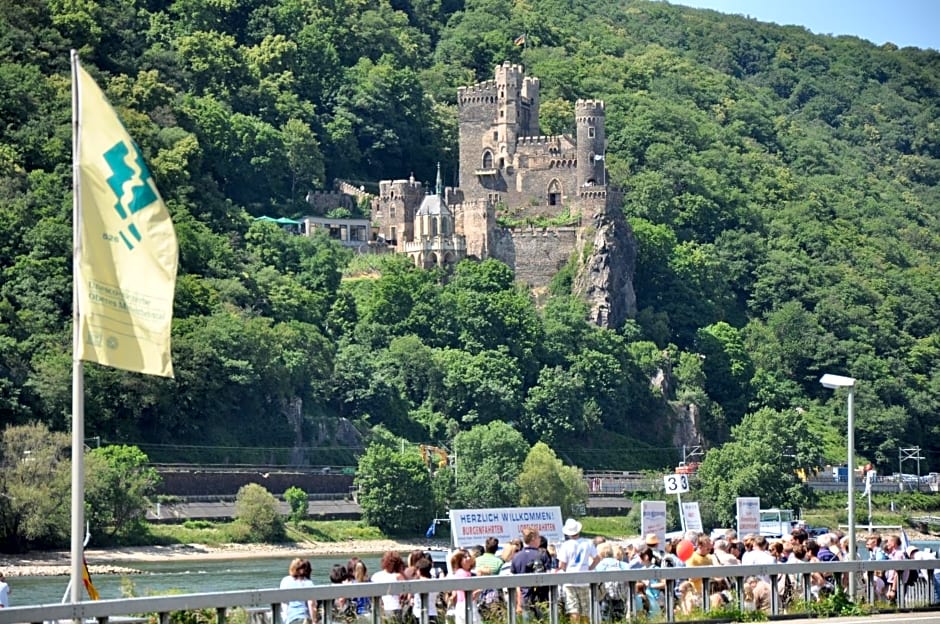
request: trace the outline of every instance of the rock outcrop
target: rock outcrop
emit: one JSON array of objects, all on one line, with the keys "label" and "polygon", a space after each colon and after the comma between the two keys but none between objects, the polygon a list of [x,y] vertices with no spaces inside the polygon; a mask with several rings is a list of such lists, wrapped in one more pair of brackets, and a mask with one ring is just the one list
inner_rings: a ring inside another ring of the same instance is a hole
[{"label": "rock outcrop", "polygon": [[612,329],[620,328],[627,319],[636,315],[636,297],[633,285],[636,257],[636,245],[632,229],[620,210],[597,211],[593,216],[593,239],[589,240],[585,237],[585,244],[593,246],[575,280],[574,291],[583,295],[590,305],[589,319],[599,326]]}]

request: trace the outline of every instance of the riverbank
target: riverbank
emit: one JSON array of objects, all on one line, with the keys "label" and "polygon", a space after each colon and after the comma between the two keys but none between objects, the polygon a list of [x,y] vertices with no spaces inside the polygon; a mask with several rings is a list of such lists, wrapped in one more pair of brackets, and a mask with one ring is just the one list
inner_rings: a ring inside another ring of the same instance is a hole
[{"label": "riverbank", "polygon": [[[397,550],[404,555],[414,549],[433,547],[447,547],[448,543],[443,540],[351,540],[339,542],[298,542],[274,544],[222,544],[218,545],[186,544],[98,549],[86,549],[85,554],[91,574],[134,574],[140,572],[131,565],[135,562],[198,561],[281,557],[286,558],[324,556],[340,554],[371,554]],[[70,551],[36,551],[17,555],[0,555],[0,569],[7,577],[28,576],[68,576],[70,572]]]},{"label": "riverbank", "polygon": [[[383,553],[390,550],[399,551],[404,556],[413,549],[449,548],[449,541],[440,539],[391,540],[387,539],[369,540],[362,539],[327,542],[293,542],[274,544],[183,544],[95,549],[88,549],[84,552],[92,575],[108,574],[129,575],[141,573],[132,564],[136,562],[211,561],[239,559],[260,559],[276,557],[287,559],[318,556]],[[0,555],[0,569],[7,577],[30,576],[70,576],[70,551],[35,551],[17,555]],[[915,541],[936,541],[937,536],[906,529],[909,539]],[[859,532],[859,540],[864,539],[864,533]]]}]

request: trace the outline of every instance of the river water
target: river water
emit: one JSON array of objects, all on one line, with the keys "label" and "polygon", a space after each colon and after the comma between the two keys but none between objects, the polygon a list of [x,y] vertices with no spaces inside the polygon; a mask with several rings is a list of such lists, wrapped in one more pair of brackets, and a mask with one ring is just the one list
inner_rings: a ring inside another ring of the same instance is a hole
[{"label": "river water", "polygon": [[[243,590],[278,587],[281,580],[287,573],[290,557],[273,558],[194,561],[140,562],[120,562],[120,566],[142,570],[143,574],[125,575],[94,575],[92,579],[103,600],[128,597],[121,589],[132,584],[134,596],[160,595],[170,593],[195,593]],[[20,606],[61,602],[69,579],[65,576],[13,577],[6,579],[11,588],[11,606]],[[313,568],[313,579],[318,584],[329,584],[328,575],[334,564],[346,564],[351,555],[334,555],[310,558]],[[360,555],[370,574],[378,569],[380,555]]]},{"label": "river water", "polygon": [[[291,557],[196,561],[134,562],[121,562],[120,566],[142,570],[143,574],[127,575],[95,575],[92,579],[103,600],[129,597],[122,589],[132,586],[134,596],[160,595],[170,593],[198,593],[257,589],[278,587],[286,573]],[[11,606],[60,603],[67,588],[68,577],[64,576],[42,577],[13,577],[6,579],[11,587]],[[313,568],[313,580],[318,584],[329,584],[329,571],[334,564],[346,564],[352,555],[330,555],[310,558]],[[381,554],[359,554],[370,574],[377,571]],[[940,541],[925,542],[913,541],[921,549],[929,548],[936,553],[940,547]],[[861,556],[868,556],[862,551]]]}]

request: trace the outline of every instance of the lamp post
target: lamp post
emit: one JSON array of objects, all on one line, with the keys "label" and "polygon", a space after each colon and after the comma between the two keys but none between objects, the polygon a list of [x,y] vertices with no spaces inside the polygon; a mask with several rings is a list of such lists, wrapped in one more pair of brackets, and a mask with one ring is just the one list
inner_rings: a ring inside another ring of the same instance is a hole
[{"label": "lamp post", "polygon": [[[821,377],[820,382],[824,387],[831,389],[848,388],[847,454],[848,508],[848,532],[849,536],[847,556],[849,560],[856,560],[855,499],[854,466],[855,460],[854,427],[854,414],[853,407],[854,391],[856,380],[850,377],[831,374],[826,374]],[[855,597],[855,580],[854,573],[849,573],[849,595],[854,601]]]}]

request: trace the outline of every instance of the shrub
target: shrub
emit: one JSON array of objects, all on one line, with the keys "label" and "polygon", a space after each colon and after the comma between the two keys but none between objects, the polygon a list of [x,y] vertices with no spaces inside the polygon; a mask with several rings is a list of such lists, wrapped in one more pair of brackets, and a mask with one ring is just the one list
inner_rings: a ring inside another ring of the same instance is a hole
[{"label": "shrub", "polygon": [[306,518],[308,509],[308,496],[306,492],[296,486],[292,486],[284,492],[284,498],[289,505],[291,510],[290,514],[290,518],[293,522],[297,523]]},{"label": "shrub", "polygon": [[259,542],[265,542],[280,541],[284,534],[284,523],[279,511],[277,499],[262,486],[257,484],[248,484],[241,488],[236,496],[235,515],[236,523],[241,524],[247,527],[250,541]]}]

